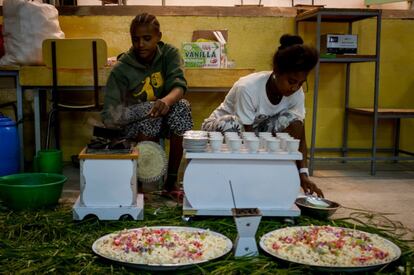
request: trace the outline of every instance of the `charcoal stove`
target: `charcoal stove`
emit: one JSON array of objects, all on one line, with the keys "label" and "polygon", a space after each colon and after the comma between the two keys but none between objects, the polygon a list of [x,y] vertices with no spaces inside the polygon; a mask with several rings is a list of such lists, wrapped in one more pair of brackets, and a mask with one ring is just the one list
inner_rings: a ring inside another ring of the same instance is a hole
[{"label": "charcoal stove", "polygon": [[94,215],[101,220],[117,220],[126,215],[128,215],[135,220],[142,220],[144,205],[143,194],[137,194],[137,169],[138,151],[127,142],[119,136],[107,136],[97,133],[95,126],[94,135],[100,135],[84,148],[79,155],[80,163],[80,195],[75,203],[73,207],[73,216],[74,220],[81,220],[88,215]]}]

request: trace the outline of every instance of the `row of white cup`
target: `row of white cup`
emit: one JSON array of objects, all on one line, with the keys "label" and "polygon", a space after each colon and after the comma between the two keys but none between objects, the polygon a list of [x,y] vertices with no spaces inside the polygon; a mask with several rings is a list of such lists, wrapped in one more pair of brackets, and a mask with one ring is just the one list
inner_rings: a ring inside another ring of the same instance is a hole
[{"label": "row of white cup", "polygon": [[255,153],[259,151],[276,152],[283,151],[294,152],[298,152],[300,140],[294,139],[286,133],[278,133],[277,137],[273,137],[271,133],[265,132],[260,132],[258,138],[254,132],[242,132],[241,137],[235,132],[227,132],[223,135],[219,132],[209,132],[209,141],[212,152],[217,152],[221,151],[224,138],[224,141],[232,152],[239,152],[242,146],[242,143],[244,143],[250,153]]}]

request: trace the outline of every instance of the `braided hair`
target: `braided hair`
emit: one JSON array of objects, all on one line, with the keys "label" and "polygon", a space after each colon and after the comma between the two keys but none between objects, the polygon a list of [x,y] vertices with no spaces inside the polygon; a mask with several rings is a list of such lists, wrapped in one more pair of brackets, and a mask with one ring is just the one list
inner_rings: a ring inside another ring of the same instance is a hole
[{"label": "braided hair", "polygon": [[295,35],[283,34],[280,39],[280,45],[277,50],[273,57],[273,71],[277,71],[282,74],[284,73],[299,72],[308,72],[313,69],[317,62],[319,54],[315,48],[307,45],[303,45],[303,39],[299,36]]},{"label": "braided hair", "polygon": [[151,25],[154,27],[155,31],[159,32],[160,30],[160,24],[158,20],[154,15],[146,13],[140,13],[142,14],[138,14],[132,21],[130,27],[130,34],[132,37],[135,33],[136,29],[139,25],[147,25],[145,24]]}]

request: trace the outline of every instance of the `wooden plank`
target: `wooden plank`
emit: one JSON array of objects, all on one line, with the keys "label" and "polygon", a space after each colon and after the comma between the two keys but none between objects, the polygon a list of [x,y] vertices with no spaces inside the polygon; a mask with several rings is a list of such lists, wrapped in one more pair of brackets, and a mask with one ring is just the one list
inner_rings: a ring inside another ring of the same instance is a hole
[{"label": "wooden plank", "polygon": [[295,8],[285,7],[270,7],[250,6],[228,7],[200,6],[134,6],[74,6],[58,7],[59,15],[73,15],[78,16],[99,15],[116,16],[114,15],[125,16],[133,16],[145,12],[153,14],[157,16],[200,16],[223,17],[238,17],[242,16],[257,17],[295,17],[297,12]]},{"label": "wooden plank", "polygon": [[[378,114],[381,115],[387,115],[404,117],[405,116],[414,116],[414,109],[404,108],[379,108],[378,110]],[[365,115],[371,115],[375,112],[373,108],[349,108],[348,110],[351,112],[360,114]]]},{"label": "wooden plank", "polygon": [[[189,7],[179,6],[136,6],[128,5],[126,6],[70,6],[58,7],[59,16],[129,16],[127,17],[134,16],[142,12],[146,12],[151,13],[157,16],[199,16],[222,17],[239,17],[243,16],[256,17],[296,17],[298,9],[302,7],[295,8],[289,7],[265,7],[251,6],[229,7],[207,7],[193,6]],[[414,19],[414,10],[390,10],[384,9],[383,12],[382,19]],[[3,15],[2,7],[0,7],[0,16]]]},{"label": "wooden plank", "polygon": [[230,88],[240,77],[245,76],[254,72],[254,69],[249,68],[231,69],[196,69],[198,68],[191,69],[187,68],[185,71],[185,76],[187,80],[189,87],[200,88]]},{"label": "wooden plank", "polygon": [[[254,72],[254,69],[249,68],[231,69],[205,69],[199,68],[190,69],[186,68],[184,71],[189,87],[198,88],[226,88],[230,87],[241,77]],[[50,69],[45,66],[22,66],[20,70],[20,84],[24,87],[47,87],[52,85],[52,74]],[[82,86],[91,86],[93,82],[93,74],[91,70],[73,70],[68,69],[64,70],[59,70],[58,85],[71,87]],[[112,67],[104,67],[98,71],[99,77],[99,86],[105,86]]]},{"label": "wooden plank", "polygon": [[413,19],[414,17],[414,10],[386,10],[386,9],[382,11],[382,19]]},{"label": "wooden plank", "polygon": [[90,154],[92,153],[86,153],[86,146],[81,152],[79,155],[79,159],[138,159],[139,153],[138,155],[138,150],[135,148],[133,148],[131,153],[127,154],[102,154],[96,153]]},{"label": "wooden plank", "polygon": [[351,54],[321,54],[321,58],[341,59],[354,58],[359,59],[370,58],[374,58],[377,56],[373,55],[369,55]]},{"label": "wooden plank", "polygon": [[4,66],[0,66],[0,70],[3,71],[16,71],[20,69],[20,66],[18,65],[2,65]]},{"label": "wooden plank", "polygon": [[297,21],[316,21],[318,14],[322,14],[322,21],[340,22],[344,22],[355,21],[364,19],[376,16],[381,13],[381,10],[375,9],[351,9],[329,8],[314,8],[316,9],[309,10],[299,14],[296,18]]}]

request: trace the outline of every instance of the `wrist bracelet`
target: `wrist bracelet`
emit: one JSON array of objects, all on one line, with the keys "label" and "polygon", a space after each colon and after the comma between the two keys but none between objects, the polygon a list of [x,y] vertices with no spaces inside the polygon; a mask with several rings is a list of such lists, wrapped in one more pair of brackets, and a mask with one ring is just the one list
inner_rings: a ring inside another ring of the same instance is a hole
[{"label": "wrist bracelet", "polygon": [[299,172],[301,175],[302,173],[307,175],[309,178],[309,169],[307,168],[301,168],[300,167]]}]

